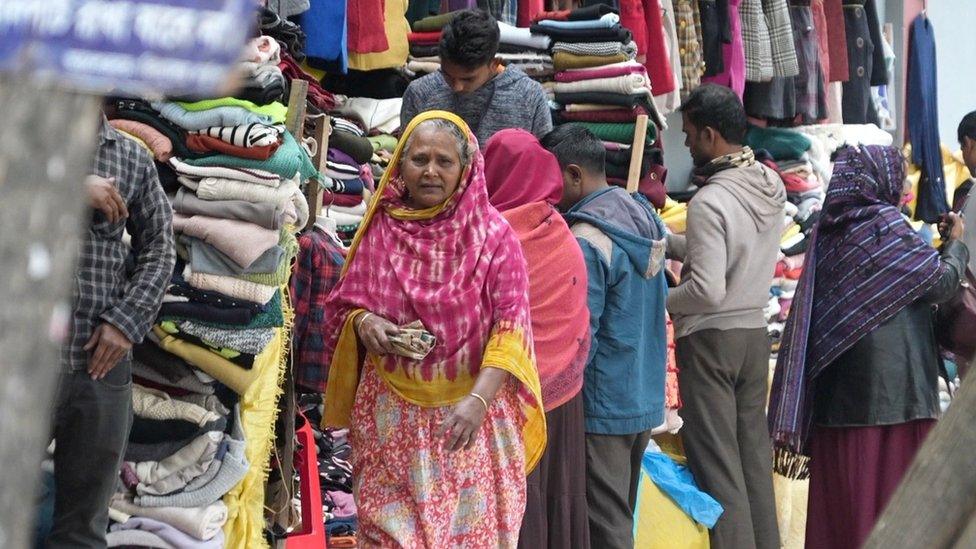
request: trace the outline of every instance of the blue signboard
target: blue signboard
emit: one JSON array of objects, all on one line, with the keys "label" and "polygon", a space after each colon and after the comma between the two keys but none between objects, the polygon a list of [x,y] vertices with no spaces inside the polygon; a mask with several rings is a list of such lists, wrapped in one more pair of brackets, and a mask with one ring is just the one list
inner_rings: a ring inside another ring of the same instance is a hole
[{"label": "blue signboard", "polygon": [[98,93],[183,93],[208,94],[223,89],[255,22],[255,0],[0,0],[0,70],[22,72],[77,89]]}]

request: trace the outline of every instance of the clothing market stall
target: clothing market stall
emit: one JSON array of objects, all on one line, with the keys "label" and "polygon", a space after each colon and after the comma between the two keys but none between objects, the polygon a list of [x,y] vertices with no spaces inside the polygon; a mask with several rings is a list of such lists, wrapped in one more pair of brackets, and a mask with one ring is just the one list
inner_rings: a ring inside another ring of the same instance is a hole
[{"label": "clothing market stall", "polygon": [[[111,125],[150,150],[173,205],[180,260],[150,338],[134,350],[134,422],[120,490],[112,504],[111,547],[148,540],[183,547],[322,547],[355,547],[357,523],[347,431],[320,428],[328,367],[324,362],[323,306],[340,273],[346,253],[398,142],[402,97],[410,81],[440,70],[439,45],[442,30],[462,8],[481,7],[498,19],[501,62],[539,82],[547,94],[554,124],[582,124],[605,143],[608,181],[648,198],[672,233],[685,232],[687,204],[696,191],[694,176],[686,191],[667,193],[662,134],[681,100],[704,82],[728,86],[741,97],[751,121],[745,144],[784,180],[788,196],[779,260],[766,314],[775,355],[831,174],[831,154],[844,144],[892,144],[892,134],[879,127],[895,116],[886,99],[895,54],[881,32],[876,0],[617,0],[604,2],[373,0],[268,2],[258,10],[256,30],[241,59],[242,86],[231,98],[117,98],[110,113]],[[924,87],[929,27],[918,26],[910,69],[918,73],[908,101],[917,188],[912,208],[929,223],[964,174],[935,147],[924,130],[933,113],[921,108],[934,92]],[[680,429],[680,394],[673,352],[669,364],[667,433]],[[781,516],[784,546],[795,547],[802,538],[803,513],[799,504],[793,514]],[[687,512],[690,530],[706,530]],[[669,455],[681,453],[671,439]]]}]

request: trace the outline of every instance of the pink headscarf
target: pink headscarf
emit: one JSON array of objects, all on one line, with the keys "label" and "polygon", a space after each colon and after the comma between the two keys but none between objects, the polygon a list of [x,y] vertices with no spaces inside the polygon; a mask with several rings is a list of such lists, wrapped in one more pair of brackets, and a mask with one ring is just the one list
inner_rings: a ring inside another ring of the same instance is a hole
[{"label": "pink headscarf", "polygon": [[[545,427],[539,383],[534,361],[526,273],[522,251],[511,228],[487,200],[482,157],[473,134],[458,116],[438,110],[421,113],[408,125],[371,206],[347,256],[344,274],[329,296],[325,310],[325,351],[331,362],[327,385],[325,424],[332,426],[347,426],[358,381],[359,358],[352,321],[359,310],[369,311],[401,326],[419,320],[438,342],[426,359],[416,360],[390,355],[367,357],[378,373],[396,393],[409,402],[431,407],[450,405],[469,393],[484,364],[506,370],[522,383],[519,392],[522,402],[527,467],[534,467],[545,445]],[[409,136],[424,120],[443,119],[455,124],[467,136],[474,155],[455,192],[440,205],[424,210],[411,210],[404,201],[405,185],[399,173],[399,160]]]},{"label": "pink headscarf", "polygon": [[507,129],[498,132],[488,140],[484,154],[485,160],[485,175],[489,200],[500,211],[535,202],[547,202],[552,205],[557,204],[562,197],[563,185],[560,168],[556,159],[550,152],[544,149],[534,135],[522,129]]},{"label": "pink headscarf", "polygon": [[531,318],[536,358],[541,383],[544,407],[548,412],[572,399],[582,388],[583,374],[590,347],[589,314],[587,303],[587,271],[580,247],[563,218],[553,207],[561,198],[563,183],[558,163],[553,155],[544,149],[533,135],[522,129],[499,131],[488,141],[485,152],[485,170],[489,199],[514,229],[527,262]]}]

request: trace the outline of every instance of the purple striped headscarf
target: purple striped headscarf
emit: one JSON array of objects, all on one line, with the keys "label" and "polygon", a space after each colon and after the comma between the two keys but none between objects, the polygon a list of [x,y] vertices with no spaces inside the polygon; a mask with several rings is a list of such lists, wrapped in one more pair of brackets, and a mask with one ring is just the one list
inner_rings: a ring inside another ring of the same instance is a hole
[{"label": "purple striped headscarf", "polygon": [[812,417],[813,386],[817,376],[840,355],[917,299],[934,285],[942,267],[936,250],[923,241],[898,210],[905,177],[905,165],[900,151],[894,147],[870,145],[844,148],[838,151],[823,210],[809,247],[778,357],[769,407],[769,428],[775,447],[794,454],[804,454]]}]

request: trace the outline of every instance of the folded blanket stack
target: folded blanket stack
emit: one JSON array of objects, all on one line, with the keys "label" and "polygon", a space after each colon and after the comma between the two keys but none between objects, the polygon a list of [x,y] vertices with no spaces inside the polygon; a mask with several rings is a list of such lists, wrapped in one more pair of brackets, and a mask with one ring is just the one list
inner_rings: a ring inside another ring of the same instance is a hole
[{"label": "folded blanket stack", "polygon": [[[199,393],[188,389],[153,383],[134,375],[133,394],[133,422],[118,489],[110,504],[111,523],[107,540],[109,547],[140,546],[221,549],[225,543],[223,528],[229,517],[228,507],[222,500],[246,475],[249,465],[244,453],[245,440],[237,396],[227,391],[211,394]],[[136,350],[142,361],[157,351]],[[144,368],[165,368],[161,362]]]},{"label": "folded blanket stack", "polygon": [[281,62],[281,48],[278,41],[269,36],[260,36],[251,40],[245,47],[241,57],[240,69],[244,76],[242,85],[236,96],[261,105],[283,100],[286,83],[283,72],[278,66]]},{"label": "folded blanket stack", "polygon": [[313,431],[316,445],[325,527],[330,539],[329,547],[347,547],[333,542],[337,539],[355,535],[358,525],[358,510],[352,492],[352,468],[350,462],[352,449],[348,441],[348,429],[339,430],[321,429],[322,394],[303,394],[298,404]]},{"label": "folded blanket stack", "polygon": [[757,160],[775,171],[783,181],[788,194],[781,239],[780,257],[770,292],[769,302],[765,311],[773,350],[777,351],[791,307],[796,287],[801,274],[806,250],[820,215],[826,188],[823,172],[815,167],[813,158],[827,147],[822,141],[794,129],[750,127],[747,133],[746,142],[753,150]]},{"label": "folded blanket stack", "polygon": [[577,124],[585,127],[607,144],[607,176],[612,183],[625,186],[629,175],[631,151],[638,117],[646,114],[649,118],[640,172],[639,190],[658,207],[662,207],[666,196],[664,182],[666,174],[659,148],[654,146],[658,136],[658,129],[664,127],[664,120],[653,104],[651,82],[645,66],[636,61],[637,47],[628,30],[620,26],[620,17],[615,9],[605,5],[555,12],[543,12],[531,27],[531,32],[547,36],[552,40],[553,82],[544,84],[558,107],[554,116],[556,124]]},{"label": "folded blanket stack", "polygon": [[[253,96],[183,101],[118,101],[111,125],[149,147],[164,172],[169,170],[177,187],[171,190],[178,261],[151,334],[133,350],[133,423],[121,478],[121,488],[112,504],[113,523],[108,534],[109,546],[198,547],[238,546],[244,524],[259,523],[262,513],[263,489],[273,428],[278,376],[285,356],[283,342],[289,340],[285,292],[299,247],[295,232],[306,224],[310,209],[301,188],[312,177],[327,181],[314,167],[307,147],[283,128],[287,108],[278,101],[256,101]],[[254,80],[280,75],[277,41],[257,39],[250,44],[248,61]],[[357,131],[348,121],[336,121],[346,131]],[[372,146],[360,132],[360,145],[372,152]],[[360,165],[351,168],[358,178]]]}]

